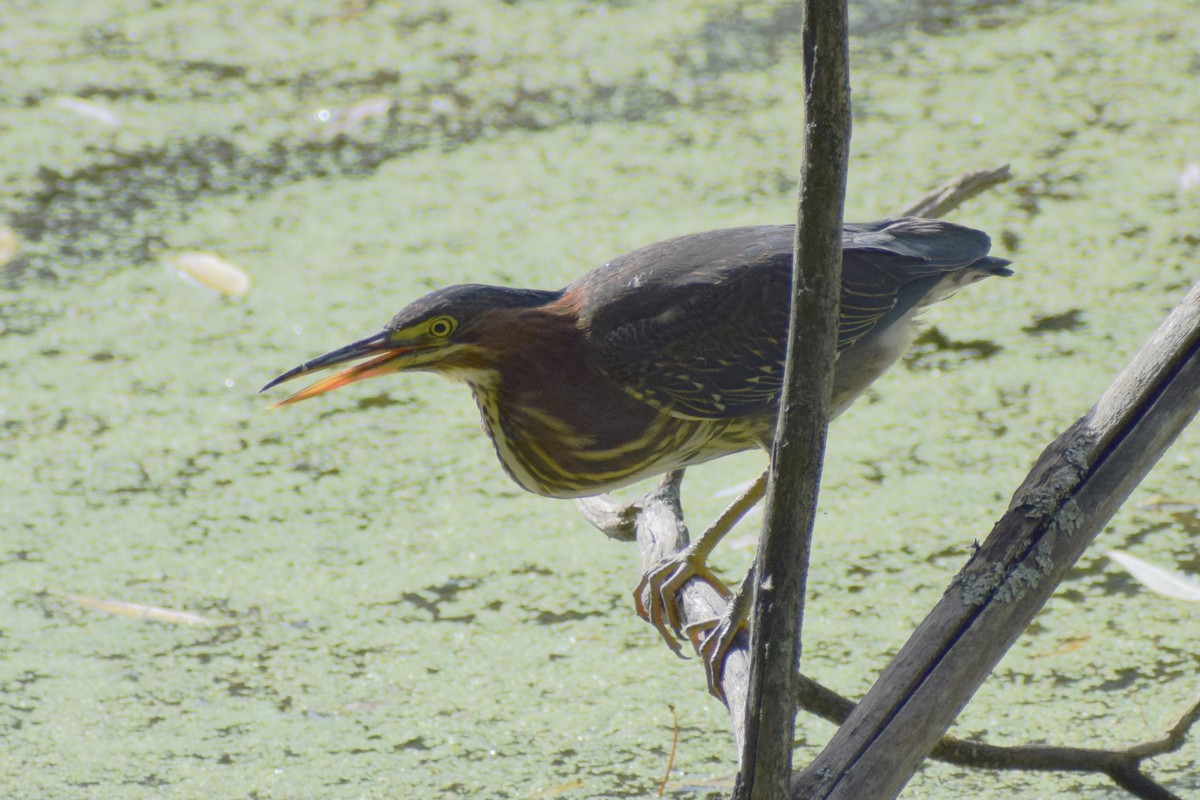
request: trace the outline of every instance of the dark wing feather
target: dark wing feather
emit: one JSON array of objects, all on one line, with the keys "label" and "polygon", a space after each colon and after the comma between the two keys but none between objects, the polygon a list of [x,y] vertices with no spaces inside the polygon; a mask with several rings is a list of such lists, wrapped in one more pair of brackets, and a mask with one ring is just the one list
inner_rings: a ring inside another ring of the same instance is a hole
[{"label": "dark wing feather", "polygon": [[[632,394],[672,414],[712,420],[773,412],[781,389],[790,299],[793,226],[766,226],[710,231],[657,243],[622,256],[583,277],[564,292],[578,303],[580,316],[600,368]],[[986,234],[941,221],[908,219],[845,226],[841,317],[838,338],[839,353],[920,303],[941,277],[984,258],[990,244]]]}]

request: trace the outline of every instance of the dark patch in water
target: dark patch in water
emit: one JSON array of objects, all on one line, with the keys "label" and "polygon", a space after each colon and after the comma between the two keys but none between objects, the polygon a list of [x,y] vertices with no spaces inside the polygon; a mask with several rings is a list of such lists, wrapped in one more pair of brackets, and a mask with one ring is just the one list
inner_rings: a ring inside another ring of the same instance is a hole
[{"label": "dark patch in water", "polygon": [[1036,335],[1051,332],[1068,331],[1076,331],[1086,326],[1083,317],[1084,309],[1075,308],[1057,314],[1043,315],[1035,315],[1029,325],[1022,327],[1023,332]]},{"label": "dark patch in water", "polygon": [[909,369],[920,370],[946,369],[958,362],[990,358],[1002,350],[1001,346],[993,341],[984,339],[962,340],[952,339],[941,332],[937,326],[930,326],[920,333],[914,340],[912,347],[905,359],[905,364]]}]

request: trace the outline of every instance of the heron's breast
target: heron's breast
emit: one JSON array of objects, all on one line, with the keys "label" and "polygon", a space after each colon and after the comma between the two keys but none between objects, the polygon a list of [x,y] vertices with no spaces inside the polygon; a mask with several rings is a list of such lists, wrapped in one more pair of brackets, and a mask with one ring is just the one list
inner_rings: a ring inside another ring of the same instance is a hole
[{"label": "heron's breast", "polygon": [[585,497],[609,491],[648,477],[758,446],[762,436],[739,421],[682,419],[669,416],[630,398],[624,412],[610,404],[594,404],[591,414],[565,415],[526,403],[512,404],[500,393],[486,386],[472,386],[485,428],[508,475],[526,490],[540,495],[561,498]]}]

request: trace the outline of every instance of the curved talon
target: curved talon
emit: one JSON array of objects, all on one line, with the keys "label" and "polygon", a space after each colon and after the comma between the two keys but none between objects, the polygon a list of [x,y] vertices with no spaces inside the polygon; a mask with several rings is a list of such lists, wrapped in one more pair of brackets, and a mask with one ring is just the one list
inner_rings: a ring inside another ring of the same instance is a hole
[{"label": "curved talon", "polygon": [[663,612],[660,603],[651,602],[648,610],[643,598],[648,596],[652,599],[655,595],[652,584],[652,577],[656,572],[652,571],[643,575],[633,592],[635,604],[635,611],[640,618],[649,622],[661,636],[671,651],[680,658],[686,658],[681,647],[663,621]]},{"label": "curved talon", "polygon": [[684,657],[679,642],[687,637],[682,624],[677,594],[684,584],[693,578],[704,580],[727,601],[733,596],[720,579],[704,562],[694,549],[690,547],[674,557],[663,562],[645,574],[634,591],[635,609],[638,615],[652,624],[675,654]]},{"label": "curved talon", "polygon": [[727,601],[731,598],[732,594],[720,579],[705,563],[692,558],[688,558],[676,563],[669,574],[662,582],[658,592],[658,598],[666,612],[672,629],[681,639],[685,635],[680,617],[679,607],[676,597],[683,585],[693,578],[698,578],[708,583]]},{"label": "curved talon", "polygon": [[686,627],[685,632],[704,664],[707,685],[710,693],[724,704],[726,697],[721,687],[720,678],[723,671],[726,655],[738,634],[747,627],[746,619],[742,618],[736,619],[727,613],[720,617],[699,622]]}]

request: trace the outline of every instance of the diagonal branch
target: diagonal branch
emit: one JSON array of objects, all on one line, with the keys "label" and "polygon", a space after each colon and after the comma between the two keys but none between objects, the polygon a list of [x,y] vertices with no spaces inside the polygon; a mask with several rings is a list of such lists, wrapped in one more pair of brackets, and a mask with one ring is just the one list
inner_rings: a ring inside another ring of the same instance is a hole
[{"label": "diagonal branch", "polygon": [[[1068,570],[1200,408],[1200,287],[1197,283],[1095,406],[1045,450],[989,537],[952,582],[945,595],[897,655],[821,754],[796,779],[792,796],[808,798],[892,797],[897,794],[996,664],[1044,604]],[[1110,774],[1123,785],[1139,783],[1136,775],[1120,769]]]},{"label": "diagonal branch", "polygon": [[[1200,720],[1200,699],[1199,695],[1161,737],[1122,748],[1085,748],[1039,745],[1002,746],[945,736],[932,751],[930,758],[977,769],[1090,772],[1103,774],[1141,800],[1181,800],[1140,771],[1142,761],[1178,750],[1185,742],[1188,730]],[[668,555],[681,551],[687,544],[687,531],[683,524],[678,492],[683,473],[670,473],[655,491],[625,507],[607,495],[577,501],[586,518],[609,536],[621,540],[638,539],[643,570],[651,568]],[[840,726],[855,708],[855,703],[803,674],[798,676],[797,704],[800,708]],[[735,710],[742,708],[750,666],[746,638],[742,635],[730,650],[722,680],[729,702],[736,745],[741,745],[745,719]],[[712,586],[698,579],[686,584],[681,592],[685,619],[706,620],[722,613],[725,602]]]},{"label": "diagonal branch", "polygon": [[936,188],[900,212],[897,216],[938,217],[944,216],[948,211],[969,199],[1011,179],[1010,166],[1006,164],[993,169],[965,172]]},{"label": "diagonal branch", "polygon": [[[1175,751],[1183,745],[1188,730],[1200,717],[1199,695],[1164,735],[1156,739],[1122,748],[1084,748],[1048,745],[1002,746],[944,736],[929,756],[935,760],[976,768],[1014,770],[1091,772],[1105,774],[1136,797],[1146,800],[1179,800],[1174,794],[1141,772],[1142,760]],[[838,725],[844,723],[855,707],[855,703],[802,674],[797,702],[800,707]]]}]

